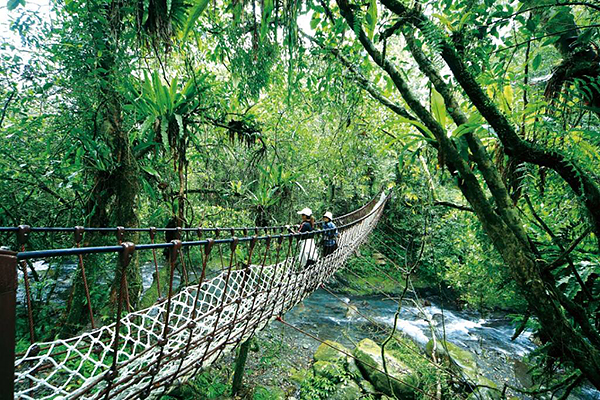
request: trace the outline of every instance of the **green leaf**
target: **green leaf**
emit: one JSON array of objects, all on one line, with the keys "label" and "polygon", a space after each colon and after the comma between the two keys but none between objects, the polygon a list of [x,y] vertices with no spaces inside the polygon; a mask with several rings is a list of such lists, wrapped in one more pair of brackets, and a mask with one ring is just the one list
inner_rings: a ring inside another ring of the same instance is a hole
[{"label": "green leaf", "polygon": [[538,53],[534,58],[532,62],[532,67],[534,71],[538,69],[541,63],[542,59],[541,54]]},{"label": "green leaf", "polygon": [[167,130],[168,130],[168,122],[167,118],[163,116],[161,119],[160,130],[161,128],[161,137],[164,148],[167,149],[169,148],[169,142]]},{"label": "green leaf", "polygon": [[177,122],[179,130],[179,135],[181,139],[184,135],[184,128],[183,119],[181,115],[177,114],[175,114],[175,118]]},{"label": "green leaf", "polygon": [[543,47],[545,47],[549,45],[553,44],[559,40],[560,40],[560,36],[558,35],[554,36],[553,36],[544,41],[541,45]]},{"label": "green leaf", "polygon": [[464,14],[460,20],[458,26],[458,31],[460,31],[463,27],[467,20],[471,15],[471,12],[468,12]]},{"label": "green leaf", "polygon": [[472,132],[478,128],[482,125],[482,118],[480,114],[474,114],[469,117],[467,122],[459,126],[453,131],[451,136],[454,138],[459,138],[467,133]]},{"label": "green leaf", "polygon": [[194,26],[200,16],[209,4],[209,0],[198,0],[192,7],[189,13],[188,19],[183,33],[183,39],[186,39],[189,33]]},{"label": "green leaf", "polygon": [[430,141],[431,142],[436,142],[434,135],[431,132],[425,125],[418,121],[402,117],[398,117],[399,121],[404,122],[410,124],[414,126],[422,133],[426,140]]},{"label": "green leaf", "polygon": [[7,9],[10,11],[15,9],[20,5],[25,5],[25,1],[23,0],[9,0],[7,4]]},{"label": "green leaf", "polygon": [[[264,0],[263,7],[260,36],[261,40],[266,36],[270,24],[272,11],[274,7],[273,0]],[[312,21],[311,24],[312,26]]]},{"label": "green leaf", "polygon": [[157,196],[155,191],[150,184],[144,177],[140,177],[141,183],[142,181],[142,186],[145,193],[149,195],[151,199],[156,201],[157,200]]},{"label": "green leaf", "polygon": [[315,30],[321,21],[318,13],[313,13],[313,15],[311,19],[310,24],[311,29]]},{"label": "green leaf", "polygon": [[172,104],[174,102],[177,92],[178,84],[178,80],[176,75],[171,82],[171,84],[169,90],[169,96]]},{"label": "green leaf", "polygon": [[432,16],[437,18],[439,21],[445,25],[450,29],[452,28],[452,22],[444,15],[436,13],[433,13]]},{"label": "green leaf", "polygon": [[431,109],[435,119],[442,127],[446,126],[447,115],[443,97],[441,95],[435,88],[432,88],[431,99]]},{"label": "green leaf", "polygon": [[140,129],[140,135],[142,135],[151,128],[155,120],[155,116],[151,115],[147,117],[143,123]]},{"label": "green leaf", "polygon": [[365,18],[367,24],[365,29],[369,38],[372,40],[373,38],[377,21],[377,4],[376,0],[370,0],[367,12]]},{"label": "green leaf", "polygon": [[142,25],[145,24],[148,18],[149,14],[149,0],[144,0],[143,3],[143,11],[142,22],[141,20]]},{"label": "green leaf", "polygon": [[140,167],[142,168],[141,169],[151,175],[155,177],[160,178],[160,174],[151,166],[145,165]]},{"label": "green leaf", "polygon": [[504,99],[509,107],[513,104],[514,100],[514,93],[511,85],[506,85],[503,90]]},{"label": "green leaf", "polygon": [[537,24],[539,21],[535,18],[529,18],[527,21],[525,26],[528,31],[529,29],[529,32],[534,33],[536,30]]},{"label": "green leaf", "polygon": [[140,153],[150,147],[155,146],[159,146],[160,144],[156,142],[150,141],[148,142],[143,142],[135,146],[134,147],[133,149],[134,153]]}]

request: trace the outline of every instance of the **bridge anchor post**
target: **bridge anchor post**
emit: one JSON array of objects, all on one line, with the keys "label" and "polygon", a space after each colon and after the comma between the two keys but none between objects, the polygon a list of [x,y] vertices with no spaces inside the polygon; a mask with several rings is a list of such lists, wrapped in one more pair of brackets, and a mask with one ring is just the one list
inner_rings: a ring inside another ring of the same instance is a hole
[{"label": "bridge anchor post", "polygon": [[0,399],[14,399],[15,353],[15,340],[16,330],[15,326],[16,316],[17,263],[17,258],[15,252],[4,250],[0,250],[0,322],[0,360]]},{"label": "bridge anchor post", "polygon": [[238,392],[241,387],[246,362],[252,339],[252,337],[250,337],[240,345],[240,349],[235,361],[235,368],[233,380],[232,385],[232,397]]}]

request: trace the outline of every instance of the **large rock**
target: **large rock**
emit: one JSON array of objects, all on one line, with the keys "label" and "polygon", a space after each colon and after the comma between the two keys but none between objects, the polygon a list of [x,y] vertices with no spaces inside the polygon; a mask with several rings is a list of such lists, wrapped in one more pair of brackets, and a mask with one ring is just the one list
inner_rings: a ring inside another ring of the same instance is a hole
[{"label": "large rock", "polygon": [[377,394],[378,392],[372,384],[368,381],[363,379],[359,383],[359,385],[365,393],[373,395]]},{"label": "large rock", "polygon": [[361,398],[361,390],[357,383],[353,381],[349,381],[347,382],[343,382],[337,385],[336,390],[332,395],[327,398],[333,400],[355,400]]},{"label": "large rock", "polygon": [[316,351],[313,357],[315,361],[322,361],[335,362],[343,360],[347,357],[347,354],[351,354],[351,351],[339,343],[331,340],[327,340],[319,346]]},{"label": "large rock", "polygon": [[327,361],[318,361],[313,364],[312,368],[315,374],[329,379],[338,377],[342,376],[344,372],[343,367],[335,363]]},{"label": "large rock", "polygon": [[[438,361],[444,360],[442,361],[448,362],[457,366],[462,370],[469,374],[476,373],[477,371],[477,366],[475,356],[470,352],[461,348],[450,342],[437,340],[436,355]],[[433,349],[434,342],[431,339],[426,345],[426,349],[427,355],[431,356]]]},{"label": "large rock", "polygon": [[355,359],[349,356],[346,359],[346,369],[347,371],[353,379],[358,380],[362,380],[363,377],[361,372],[357,364]]},{"label": "large rock", "polygon": [[479,399],[490,400],[499,400],[502,398],[501,393],[496,384],[492,381],[482,375],[478,375],[477,378],[476,384],[481,386],[474,390],[466,399],[474,399],[481,400]]},{"label": "large rock", "polygon": [[[358,343],[354,351],[354,355],[358,361],[358,365],[364,375],[373,385],[377,390],[386,394],[392,395],[388,378],[385,374],[381,354],[381,347],[370,339],[365,339]],[[385,358],[389,375],[392,377],[391,382],[396,397],[403,398],[410,398],[414,397],[414,387],[419,387],[419,381],[418,376],[388,350],[386,350]]]},{"label": "large rock", "polygon": [[[481,385],[482,387],[474,391],[468,398],[497,399],[501,397],[499,392],[495,383],[484,376],[478,368],[475,357],[471,352],[460,348],[454,344],[446,341],[437,341],[436,356],[438,360],[442,360],[450,364],[451,368],[462,374],[465,379],[476,386]],[[428,355],[432,355],[433,345],[433,340],[430,340],[425,347]]]},{"label": "large rock", "polygon": [[286,396],[284,391],[280,388],[274,387],[256,386],[258,387],[255,387],[252,399],[255,400],[285,400]]},{"label": "large rock", "polygon": [[309,370],[305,369],[295,370],[297,369],[293,368],[290,371],[290,379],[294,382],[298,384],[300,384],[307,376],[309,372]]}]

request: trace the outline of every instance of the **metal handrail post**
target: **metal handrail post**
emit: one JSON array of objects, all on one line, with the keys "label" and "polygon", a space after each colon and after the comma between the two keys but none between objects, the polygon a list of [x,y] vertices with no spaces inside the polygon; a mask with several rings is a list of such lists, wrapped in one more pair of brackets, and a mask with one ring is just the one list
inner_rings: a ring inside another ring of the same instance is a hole
[{"label": "metal handrail post", "polygon": [[4,400],[13,399],[14,395],[15,359],[16,311],[17,268],[17,258],[15,252],[4,250],[0,250],[0,322],[0,360],[0,399]]}]

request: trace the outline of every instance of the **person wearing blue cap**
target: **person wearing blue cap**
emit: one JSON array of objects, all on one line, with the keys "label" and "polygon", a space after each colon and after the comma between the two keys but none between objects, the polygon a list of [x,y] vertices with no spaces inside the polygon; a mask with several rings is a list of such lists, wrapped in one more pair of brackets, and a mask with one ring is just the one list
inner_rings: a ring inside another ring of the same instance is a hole
[{"label": "person wearing blue cap", "polygon": [[322,229],[329,230],[323,233],[323,242],[322,240],[323,249],[322,256],[325,257],[333,253],[337,248],[337,242],[338,232],[335,225],[332,221],[333,217],[331,212],[327,211],[323,217],[323,222]]}]

